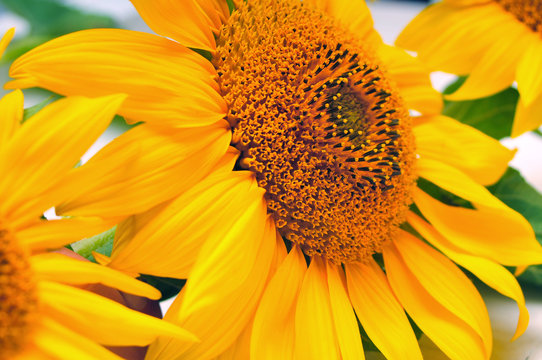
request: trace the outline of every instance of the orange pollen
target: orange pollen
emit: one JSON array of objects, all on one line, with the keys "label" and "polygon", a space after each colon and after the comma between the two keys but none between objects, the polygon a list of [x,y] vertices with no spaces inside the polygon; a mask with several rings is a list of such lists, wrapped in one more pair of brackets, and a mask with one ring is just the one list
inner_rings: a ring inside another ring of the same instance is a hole
[{"label": "orange pollen", "polygon": [[238,166],[253,171],[259,185],[266,190],[267,207],[283,237],[301,246],[308,256],[320,255],[337,264],[363,260],[378,252],[402,222],[411,200],[411,191],[415,183],[413,172],[415,150],[409,113],[374,52],[331,19],[303,2],[292,0],[250,0],[241,2],[219,34],[217,53],[213,61],[218,73],[222,94],[229,104],[228,120],[233,128],[233,145],[242,152]]},{"label": "orange pollen", "polygon": [[519,21],[523,23],[535,32],[536,32],[542,35],[542,0],[494,0],[507,11],[514,15]]},{"label": "orange pollen", "polygon": [[8,359],[12,357],[25,347],[31,336],[32,326],[36,321],[38,300],[33,273],[30,267],[28,256],[20,246],[14,236],[9,231],[0,229],[0,359]]}]

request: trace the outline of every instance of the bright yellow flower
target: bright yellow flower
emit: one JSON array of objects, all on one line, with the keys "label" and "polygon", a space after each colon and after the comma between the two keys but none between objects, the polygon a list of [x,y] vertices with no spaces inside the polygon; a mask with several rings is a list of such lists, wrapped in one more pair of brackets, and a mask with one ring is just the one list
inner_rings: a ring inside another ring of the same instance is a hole
[{"label": "bright yellow flower", "polygon": [[[142,17],[161,36],[111,29],[82,31],[52,41],[19,58],[11,68],[12,86],[42,86],[63,94],[101,95],[118,92],[129,94],[119,111],[131,121],[146,121],[148,139],[155,139],[152,132],[194,142],[208,143],[210,137],[231,139],[231,148],[197,146],[199,151],[181,156],[183,175],[170,177],[170,185],[181,195],[120,223],[112,257],[99,260],[123,271],[189,279],[165,318],[195,333],[202,342],[193,345],[163,339],[151,346],[147,358],[172,359],[362,359],[364,355],[357,320],[377,347],[390,359],[421,359],[420,350],[406,313],[452,359],[488,359],[493,345],[487,311],[478,291],[452,261],[466,268],[490,286],[517,301],[520,314],[516,337],[524,331],[529,320],[523,295],[515,277],[501,265],[522,266],[542,262],[542,251],[528,222],[489,193],[483,186],[496,182],[503,173],[513,153],[479,131],[440,115],[440,95],[431,88],[426,71],[406,53],[381,43],[364,2],[345,0],[253,0],[236,2],[238,8],[230,15],[225,0],[132,0]],[[470,202],[471,208],[454,206],[438,201],[416,186],[419,177]],[[60,208],[76,210],[93,199],[74,199]],[[112,156],[127,142],[120,142],[103,150],[101,158]],[[182,45],[208,50],[213,56],[211,62]],[[403,229],[412,227],[433,247]],[[158,167],[169,158],[164,155],[154,163]],[[413,202],[424,218],[410,209]],[[409,108],[422,115],[410,117]],[[143,142],[145,133],[133,137]],[[212,170],[198,171],[212,163]],[[385,271],[377,261],[383,257]],[[287,256],[285,244],[292,247]]]},{"label": "bright yellow flower", "polygon": [[463,100],[489,96],[507,88],[516,80],[520,95],[511,136],[516,136],[536,128],[542,124],[542,79],[539,75],[542,70],[542,0],[445,0],[429,6],[406,27],[397,40],[397,44],[407,49],[418,52],[419,58],[435,70],[440,70],[461,75],[470,74],[463,86],[453,94],[449,96],[449,100]]},{"label": "bright yellow flower", "polygon": [[[46,250],[54,249],[112,226],[111,221],[92,217],[73,218],[47,221],[40,218],[44,211],[56,204],[79,194],[95,183],[92,179],[71,176],[70,184],[64,181],[81,156],[106,128],[125,97],[119,94],[92,100],[80,97],[62,99],[48,106],[21,125],[23,114],[23,94],[19,89],[0,98],[0,237],[0,359],[121,359],[98,344],[116,346],[147,345],[159,335],[172,336],[182,341],[195,341],[193,335],[168,323],[126,308],[115,302],[80,288],[82,284],[99,283],[130,293],[157,299],[161,296],[157,290],[126,275],[93,263],[75,260]],[[14,33],[11,29],[0,42],[0,57]]]}]

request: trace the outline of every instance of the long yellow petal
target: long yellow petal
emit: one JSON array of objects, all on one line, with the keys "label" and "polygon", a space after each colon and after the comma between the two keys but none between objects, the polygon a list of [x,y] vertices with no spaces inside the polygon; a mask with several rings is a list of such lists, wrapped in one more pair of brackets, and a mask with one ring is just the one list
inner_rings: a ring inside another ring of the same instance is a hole
[{"label": "long yellow petal", "polygon": [[418,52],[418,56],[422,62],[428,64],[432,70],[440,70],[456,74],[469,74],[483,55],[492,44],[500,41],[501,37],[507,33],[501,26],[509,20],[508,15],[503,12],[499,5],[488,2],[481,6],[471,7],[458,7],[446,1],[434,4],[428,7],[409,23],[396,40],[396,44],[404,48]]},{"label": "long yellow petal", "polygon": [[507,270],[502,266],[493,261],[480,257],[467,254],[456,247],[448,241],[441,235],[429,224],[413,213],[408,213],[407,218],[408,222],[427,240],[434,246],[444,253],[448,257],[471,272],[481,280],[502,294],[513,299],[517,302],[519,310],[519,319],[514,339],[520,336],[526,330],[529,320],[529,314],[525,304],[525,299],[521,289],[515,277]]},{"label": "long yellow petal", "polygon": [[365,359],[359,330],[357,320],[348,295],[346,291],[346,281],[343,269],[326,261],[327,269],[327,276],[331,308],[332,312],[334,325],[341,354],[343,360],[363,360]]},{"label": "long yellow petal", "polygon": [[146,122],[173,127],[185,127],[209,125],[223,118],[227,107],[218,90],[218,86],[214,78],[216,73],[210,62],[191,50],[175,42],[155,35],[119,29],[94,29],[77,32],[54,39],[30,51],[15,61],[10,70],[10,75],[14,80],[5,85],[10,88],[42,87],[63,95],[83,95],[92,97],[121,92],[127,94],[128,98],[119,111],[130,123]]},{"label": "long yellow petal", "polygon": [[306,273],[299,293],[295,315],[295,359],[304,360],[316,359],[319,358],[333,360],[337,360],[341,359],[341,355],[336,332],[334,328],[329,289],[327,283],[326,266],[323,259],[316,257],[312,257],[310,265]]},{"label": "long yellow petal", "polygon": [[216,8],[211,7],[212,3],[207,0],[189,0],[183,1],[161,0],[130,0],[136,8],[142,18],[156,33],[173,39],[188,47],[197,48],[211,51],[215,51],[216,45],[212,29],[217,32],[221,24],[220,16]]},{"label": "long yellow petal", "polygon": [[500,142],[473,128],[458,121],[445,116],[428,117],[426,121],[414,127],[414,133],[416,140],[417,151],[421,158],[427,158],[437,160],[450,165],[464,172],[482,185],[489,185],[495,183],[506,171],[509,162],[513,157],[515,152],[504,147]]},{"label": "long yellow petal", "polygon": [[0,114],[2,114],[0,118],[0,151],[2,151],[2,147],[7,146],[7,143],[19,128],[23,117],[24,101],[23,93],[19,90],[12,91],[14,92],[9,93],[0,99]]},{"label": "long yellow petal", "polygon": [[527,49],[522,55],[522,57],[518,67],[516,77],[519,91],[521,95],[522,102],[527,106],[533,103],[542,93],[542,80],[540,76],[538,76],[542,71],[542,43],[539,34],[531,33],[529,42]]},{"label": "long yellow petal", "polygon": [[416,188],[413,194],[414,201],[422,213],[439,232],[456,246],[471,254],[486,257],[505,265],[516,266],[542,263],[542,252],[540,244],[536,240],[532,227],[523,217],[503,204],[502,207],[477,206],[477,210],[446,205]]},{"label": "long yellow petal", "polygon": [[422,360],[422,355],[413,330],[402,307],[397,300],[382,270],[374,261],[370,260],[367,264],[355,263],[345,265],[348,288],[350,298],[356,313],[363,327],[373,342],[388,359],[411,359]]},{"label": "long yellow petal", "polygon": [[518,103],[516,111],[513,125],[512,130],[512,137],[517,137],[525,132],[533,130],[539,127],[542,123],[542,119],[540,115],[542,112],[542,94],[539,94],[538,98],[529,105],[526,105],[523,101],[521,97]]},{"label": "long yellow petal", "polygon": [[[48,315],[64,325],[101,344],[108,345],[123,346],[136,345],[140,346],[147,345],[159,336],[173,337],[183,342],[190,343],[197,341],[196,337],[191,333],[170,323],[127,308],[114,301],[85,290],[49,281],[39,281],[38,290],[43,309]],[[92,324],[87,323],[92,318]]]},{"label": "long yellow petal", "polygon": [[487,48],[485,54],[481,57],[465,82],[457,91],[452,94],[444,96],[448,99],[455,101],[485,97],[494,94],[507,88],[513,83],[516,75],[516,70],[525,50],[533,40],[531,37],[530,30],[518,23],[509,21],[499,25],[500,30],[507,30],[501,36],[498,41]]},{"label": "long yellow petal", "polygon": [[26,121],[0,153],[0,171],[3,175],[0,179],[0,196],[3,200],[0,206],[0,213],[9,218],[20,220],[38,216],[48,208],[32,209],[26,204],[47,190],[49,197],[53,192],[59,196],[59,201],[66,195],[62,189],[52,186],[73,167],[84,153],[107,127],[125,97],[122,94],[94,99],[76,97],[61,99],[46,107]]},{"label": "long yellow petal", "polygon": [[406,102],[408,107],[424,114],[440,114],[443,103],[441,94],[432,87],[429,75],[429,70],[417,59],[413,57],[401,49],[393,46],[383,45],[379,47],[379,53],[380,57],[385,64],[390,75],[396,83],[399,88],[401,96]]},{"label": "long yellow petal", "polygon": [[279,359],[288,360],[294,360],[295,334],[295,322],[294,322],[297,299],[307,267],[301,250],[296,245],[290,252],[267,287],[264,293],[255,316],[251,340],[251,355],[252,359],[271,360]]},{"label": "long yellow petal", "polygon": [[70,258],[64,255],[52,253],[44,253],[46,254],[35,255],[31,257],[31,263],[36,275],[39,279],[51,281],[56,281],[69,284],[79,284],[100,283],[124,292],[153,299],[159,299],[161,295],[160,291],[145,283],[137,280],[122,273],[94,263],[82,261]]},{"label": "long yellow petal", "polygon": [[489,359],[489,355],[485,350],[481,338],[468,325],[437,302],[418,281],[408,268],[402,259],[393,242],[387,246],[383,252],[387,276],[395,294],[403,306],[422,331],[448,356],[453,360],[476,360]]},{"label": "long yellow petal", "polygon": [[[187,192],[172,202],[156,215],[131,238],[123,236],[123,228],[119,228],[117,237],[109,266],[125,271],[177,278],[188,278],[188,277],[202,247],[209,238],[222,238],[227,234],[238,220],[233,214],[242,214],[254,199],[250,197],[239,199],[239,194],[243,193],[252,182],[252,175],[248,172],[232,172],[224,175],[213,176],[203,180]],[[162,261],[155,261],[158,257]]]},{"label": "long yellow petal", "polygon": [[172,341],[159,344],[149,349],[150,359],[155,358],[156,354],[171,352],[187,360],[191,360],[214,357],[228,349],[246,326],[253,316],[267,280],[276,245],[276,229],[271,219],[267,217],[261,191],[255,186],[255,179],[244,192],[238,192],[238,197],[252,200],[243,213],[236,215],[237,221],[225,236],[213,236],[206,241],[191,272],[180,298],[176,300],[164,318],[180,325],[192,332],[201,339],[200,343],[190,346]]},{"label": "long yellow petal", "polygon": [[488,313],[482,298],[473,284],[450,260],[412,235],[401,230],[393,241],[405,264],[427,292],[441,305],[465,322],[477,332],[484,342],[486,354],[491,354],[492,346],[492,333]]},{"label": "long yellow petal", "polygon": [[124,216],[142,212],[187,190],[213,170],[228,150],[232,134],[224,121],[210,126],[190,129],[167,129],[141,125],[123,134],[108,145],[81,167],[74,169],[62,183],[63,188],[74,189],[72,198],[57,207],[57,213],[74,216],[93,215],[98,214],[102,216]]},{"label": "long yellow petal", "polygon": [[64,326],[56,321],[48,317],[43,317],[40,322],[40,328],[33,338],[34,345],[43,352],[42,354],[58,360],[71,360],[75,359],[82,360],[121,360],[123,359],[107,350],[103,347],[71,330],[69,326]]},{"label": "long yellow petal", "polygon": [[11,41],[13,37],[15,32],[15,28],[10,28],[2,37],[0,40],[0,59],[1,59],[5,50]]}]

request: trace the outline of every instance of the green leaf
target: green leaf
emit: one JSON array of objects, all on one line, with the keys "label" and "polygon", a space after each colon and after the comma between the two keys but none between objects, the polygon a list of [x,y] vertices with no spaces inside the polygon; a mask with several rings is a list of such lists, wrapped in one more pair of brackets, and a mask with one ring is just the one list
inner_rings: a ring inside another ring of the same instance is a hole
[{"label": "green leaf", "polygon": [[165,300],[174,296],[178,294],[184,286],[187,280],[183,279],[179,279],[163,277],[154,276],[143,274],[138,277],[138,279],[147,283],[161,291],[162,295],[161,300]]},{"label": "green leaf", "polygon": [[49,36],[49,38],[60,36],[74,31],[92,28],[115,27],[115,21],[106,15],[89,14],[64,4],[60,1],[56,0],[1,0],[1,2],[7,9],[24,18],[30,23],[31,29],[31,35]]},{"label": "green leaf", "polygon": [[230,14],[236,9],[235,5],[233,0],[226,0]]},{"label": "green leaf", "polygon": [[[500,139],[505,137],[510,136],[515,113],[516,106],[519,98],[519,92],[514,88],[511,87],[492,96],[475,100],[459,101],[451,101],[445,100],[444,104],[443,114],[456,119],[477,129],[496,139]],[[443,93],[448,94],[452,93],[460,87],[464,82],[466,78],[461,76],[457,81],[448,86]]]},{"label": "green leaf", "polygon": [[[502,178],[495,184],[487,188],[507,205],[521,214],[531,223],[538,241],[542,244],[542,196],[539,192],[526,182],[518,171],[510,167]],[[542,285],[542,265],[530,266],[518,279],[522,282],[530,284]]]},{"label": "green leaf", "polygon": [[80,255],[93,262],[96,262],[92,253],[94,251],[107,256],[110,256],[112,251],[113,246],[113,242],[115,235],[116,227],[113,228],[105,232],[92,237],[81,240],[71,244],[73,250]]}]

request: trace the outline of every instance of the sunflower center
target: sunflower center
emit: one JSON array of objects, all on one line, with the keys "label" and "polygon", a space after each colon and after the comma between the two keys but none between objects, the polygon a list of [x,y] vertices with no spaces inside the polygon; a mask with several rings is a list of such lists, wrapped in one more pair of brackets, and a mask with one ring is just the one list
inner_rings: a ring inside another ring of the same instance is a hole
[{"label": "sunflower center", "polygon": [[542,35],[542,0],[494,0],[498,3],[507,11],[514,15],[518,20],[526,25],[534,31]]},{"label": "sunflower center", "polygon": [[6,359],[10,358],[25,346],[29,338],[37,312],[37,296],[33,274],[27,256],[14,237],[9,231],[0,228],[0,359]]},{"label": "sunflower center", "polygon": [[228,120],[233,128],[233,145],[241,151],[239,166],[254,172],[260,186],[265,189],[268,210],[273,216],[280,233],[286,239],[300,245],[308,256],[320,255],[337,264],[363,260],[380,250],[383,244],[402,221],[411,201],[410,195],[414,180],[412,169],[415,156],[409,113],[373,52],[329,18],[300,1],[249,0],[241,3],[219,35],[217,54],[214,59],[223,96],[229,104]]}]

